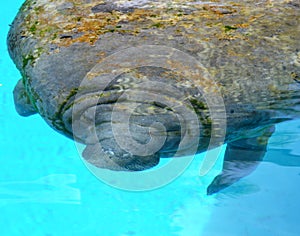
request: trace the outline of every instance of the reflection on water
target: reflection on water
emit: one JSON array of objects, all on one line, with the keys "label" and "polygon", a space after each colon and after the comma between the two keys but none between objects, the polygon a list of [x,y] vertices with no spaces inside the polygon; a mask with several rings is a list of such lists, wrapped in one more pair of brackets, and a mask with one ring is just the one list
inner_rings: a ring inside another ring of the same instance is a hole
[{"label": "reflection on water", "polygon": [[54,175],[49,175],[36,180],[30,181],[3,182],[0,182],[0,207],[4,205],[15,203],[24,203],[28,202],[43,203],[52,203],[75,204],[80,204],[80,189],[72,187],[68,184],[76,183],[76,175],[60,174],[52,174]]},{"label": "reflection on water", "polygon": [[[284,160],[288,163],[290,163],[292,159],[296,162],[298,161],[298,167],[300,164],[300,130],[300,120],[295,120],[297,121],[287,122],[283,123],[285,124],[281,124],[276,127],[276,133],[274,133],[269,142],[269,150],[274,151],[281,152],[285,152],[285,153],[290,156]],[[284,155],[273,155],[272,159],[273,158],[279,157]],[[281,161],[280,162],[283,166],[285,163]],[[277,160],[273,162],[277,163]],[[294,164],[297,165],[296,163]],[[289,165],[291,164],[286,164]]]}]

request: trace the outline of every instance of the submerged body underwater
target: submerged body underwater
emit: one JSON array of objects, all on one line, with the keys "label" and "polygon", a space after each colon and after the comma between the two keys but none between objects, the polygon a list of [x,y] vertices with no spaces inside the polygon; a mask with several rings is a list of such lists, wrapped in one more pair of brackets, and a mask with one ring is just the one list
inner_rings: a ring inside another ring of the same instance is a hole
[{"label": "submerged body underwater", "polygon": [[[211,2],[172,1],[166,5],[163,1],[110,1],[105,2],[65,1],[48,2],[38,1],[25,1],[12,25],[1,33],[4,42],[7,33],[9,53],[21,73],[21,77],[8,57],[5,43],[1,45],[5,60],[1,60],[1,68],[7,76],[1,82],[2,126],[1,158],[6,165],[1,167],[0,204],[5,216],[0,223],[6,225],[4,234],[17,235],[33,232],[37,235],[99,234],[104,235],[225,235],[296,235],[300,232],[297,213],[300,207],[297,201],[300,194],[297,187],[300,176],[299,121],[299,41],[299,4],[295,1],[261,1],[255,5],[247,1]],[[18,7],[11,3],[13,11],[7,15],[6,24],[12,21]],[[18,116],[14,109],[13,99],[19,114],[25,116],[34,115],[25,119]],[[63,136],[73,139],[80,145],[79,154],[73,142]],[[121,190],[107,186],[92,175],[89,170],[101,180]],[[26,218],[23,222],[14,223],[18,217]],[[132,189],[139,192],[122,191]],[[108,182],[106,176],[113,176]],[[154,230],[152,224],[158,225]]]}]

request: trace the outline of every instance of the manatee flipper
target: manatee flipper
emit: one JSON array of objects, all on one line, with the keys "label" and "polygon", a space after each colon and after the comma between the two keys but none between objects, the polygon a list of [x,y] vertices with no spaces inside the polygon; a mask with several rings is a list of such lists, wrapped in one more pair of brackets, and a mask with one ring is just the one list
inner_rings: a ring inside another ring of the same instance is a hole
[{"label": "manatee flipper", "polygon": [[272,134],[275,130],[275,126],[270,126],[272,127],[265,128],[260,136],[238,140],[227,144],[227,147],[225,153],[222,172],[214,179],[207,189],[207,194],[211,195],[220,191],[233,184],[254,171],[262,160],[265,154],[267,149],[267,145],[268,141]]},{"label": "manatee flipper", "polygon": [[14,98],[15,108],[19,115],[24,116],[29,116],[37,113],[37,112],[33,106],[27,94],[23,84],[22,79],[20,79],[15,87],[13,92]]}]

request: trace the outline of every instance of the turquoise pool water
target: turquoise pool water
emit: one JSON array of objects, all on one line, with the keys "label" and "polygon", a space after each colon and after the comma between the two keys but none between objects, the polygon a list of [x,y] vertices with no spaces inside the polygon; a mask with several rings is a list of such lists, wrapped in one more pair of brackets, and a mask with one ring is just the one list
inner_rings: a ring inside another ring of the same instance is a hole
[{"label": "turquoise pool water", "polygon": [[222,192],[211,196],[206,196],[206,188],[222,167],[222,154],[213,169],[204,177],[199,177],[199,167],[204,155],[198,155],[183,175],[170,184],[157,190],[137,193],[118,190],[104,184],[91,174],[81,160],[73,142],[56,133],[38,116],[22,118],[14,110],[12,91],[20,75],[8,55],[5,42],[8,27],[22,2],[21,0],[14,0],[4,3],[1,9],[0,46],[0,123],[0,235],[9,236],[29,235],[33,236],[68,235],[76,236],[87,235],[110,235],[114,236],[145,235],[181,235],[185,236],[244,235],[296,236],[300,234],[300,145],[300,121],[287,122],[278,125],[268,148],[268,153],[255,172]]}]

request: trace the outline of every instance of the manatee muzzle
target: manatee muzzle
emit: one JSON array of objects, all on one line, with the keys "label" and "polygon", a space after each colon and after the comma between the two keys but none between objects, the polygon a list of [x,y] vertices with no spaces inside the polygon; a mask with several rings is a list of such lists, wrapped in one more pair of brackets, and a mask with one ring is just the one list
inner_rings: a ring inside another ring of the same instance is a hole
[{"label": "manatee muzzle", "polygon": [[120,89],[118,83],[112,83],[105,88],[100,89],[99,82],[94,86],[82,86],[76,95],[68,105],[61,116],[66,128],[72,132],[74,137],[75,141],[83,143],[86,147],[82,154],[85,160],[98,167],[115,170],[137,171],[150,168],[158,164],[160,157],[169,157],[195,153],[199,142],[199,127],[198,118],[195,113],[191,104],[185,102],[186,98],[180,94],[175,92],[173,87],[166,83],[147,80],[140,80],[132,83],[130,88]]}]

